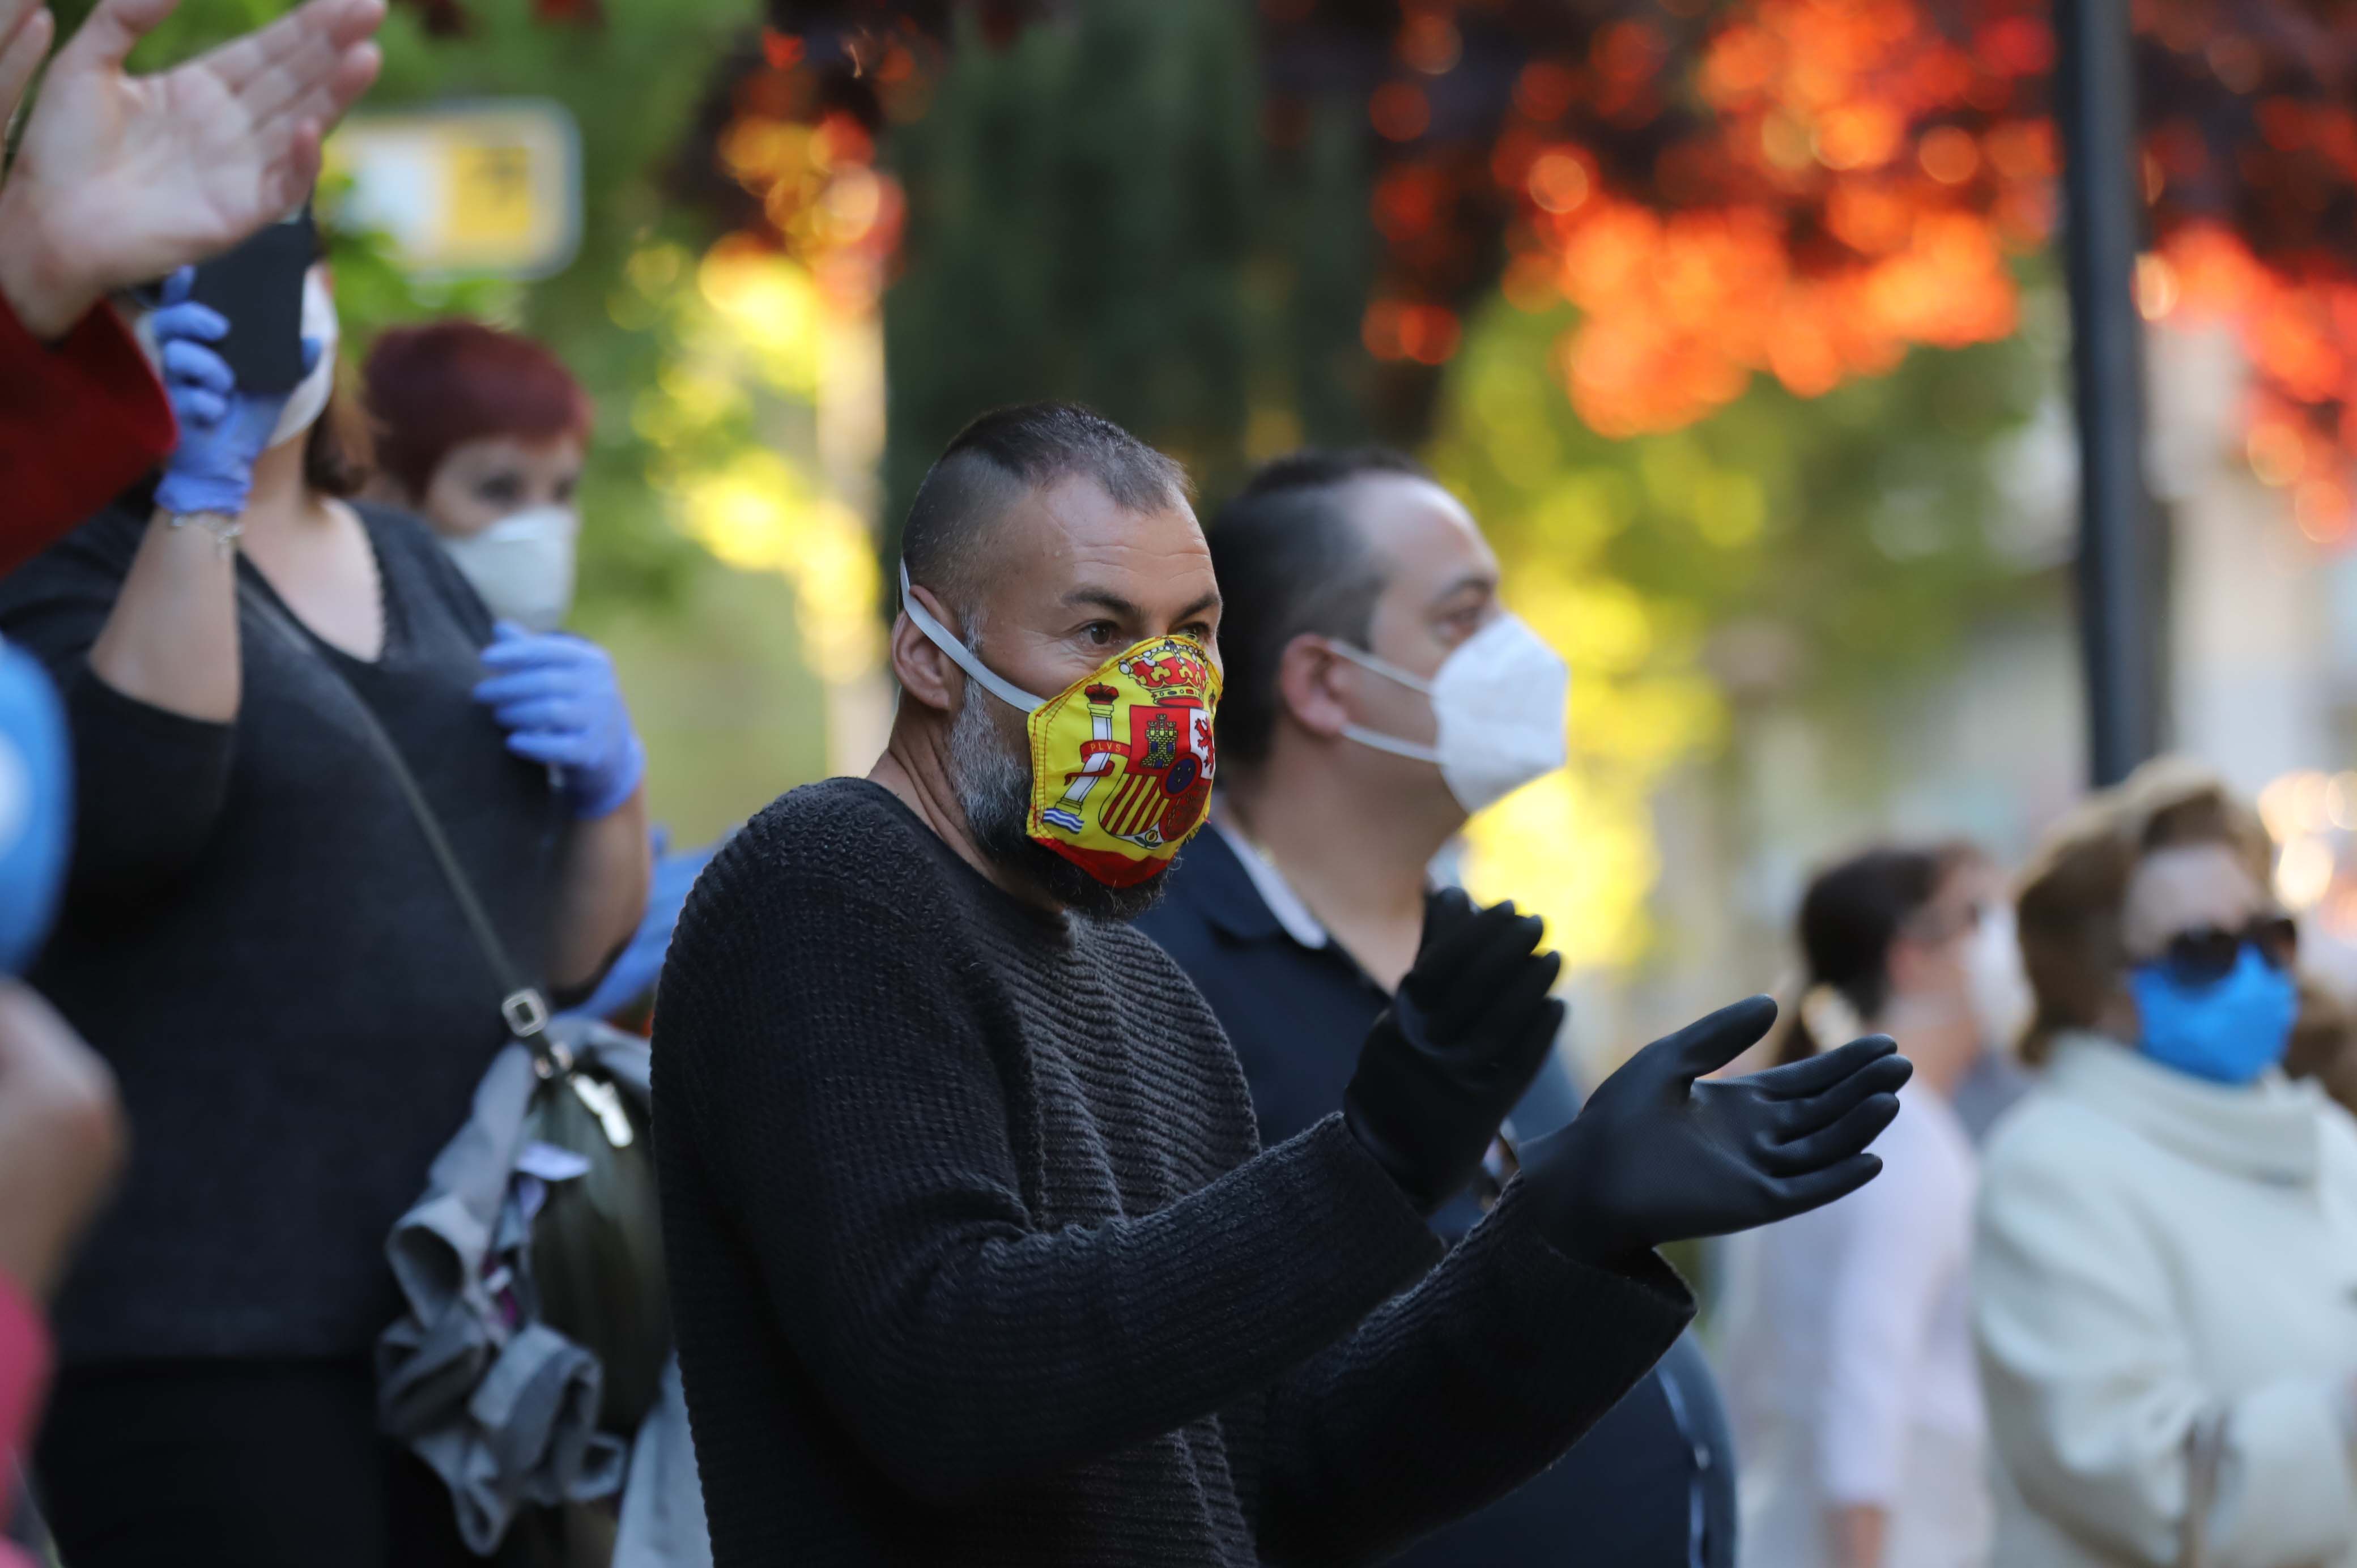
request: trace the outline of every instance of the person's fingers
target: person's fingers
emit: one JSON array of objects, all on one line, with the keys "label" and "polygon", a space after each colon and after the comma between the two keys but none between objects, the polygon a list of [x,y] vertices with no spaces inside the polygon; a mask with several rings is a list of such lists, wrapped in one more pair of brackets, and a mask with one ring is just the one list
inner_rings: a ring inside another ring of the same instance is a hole
[{"label": "person's fingers", "polygon": [[1498,982],[1486,989],[1480,999],[1482,1004],[1463,1032],[1468,1037],[1496,1041],[1519,1039],[1529,1026],[1530,1018],[1543,1008],[1562,967],[1561,955],[1551,952],[1520,961],[1520,968],[1498,977]]},{"label": "person's fingers", "polygon": [[1732,1004],[1690,1024],[1640,1054],[1648,1055],[1658,1049],[1667,1056],[1676,1079],[1689,1082],[1726,1066],[1765,1036],[1777,1015],[1777,1005],[1771,997],[1760,994]]},{"label": "person's fingers", "polygon": [[333,74],[347,48],[367,37],[367,29],[339,39],[337,24],[350,0],[313,0],[270,25],[232,39],[179,69],[209,77],[233,100],[250,124],[259,128],[291,110],[318,83]]},{"label": "person's fingers", "polygon": [[589,760],[587,748],[579,736],[534,731],[511,732],[506,738],[507,750],[529,760],[554,767],[582,767]]},{"label": "person's fingers", "polygon": [[118,71],[132,48],[176,9],[179,0],[101,0],[59,54],[56,69],[61,74]]},{"label": "person's fingers", "polygon": [[193,288],[195,266],[184,264],[174,269],[163,279],[159,295],[159,306],[167,307],[187,302]]},{"label": "person's fingers", "polygon": [[[178,285],[181,296],[178,303],[166,304],[149,317],[150,329],[159,345],[177,339],[190,339],[201,343],[216,342],[229,335],[230,323],[221,313],[202,304],[186,298],[186,287],[178,284],[181,274],[177,273],[167,285],[167,295]],[[181,269],[192,274],[193,269]]]},{"label": "person's fingers", "polygon": [[504,729],[579,733],[587,729],[579,703],[562,698],[541,698],[498,704],[493,711],[495,719]]},{"label": "person's fingers", "polygon": [[5,45],[42,6],[39,0],[0,0],[0,45]]},{"label": "person's fingers", "polygon": [[321,166],[320,135],[316,123],[307,120],[288,129],[283,145],[260,177],[256,210],[264,214],[289,212],[300,204],[315,188]]},{"label": "person's fingers", "polygon": [[382,65],[382,50],[373,42],[362,42],[345,48],[328,70],[308,84],[277,116],[277,122],[291,125],[304,122],[314,123],[322,133],[332,128],[374,82]]},{"label": "person's fingers", "polygon": [[1837,1048],[1798,1062],[1770,1069],[1738,1079],[1767,1097],[1782,1100],[1802,1098],[1820,1093],[1875,1059],[1896,1053],[1896,1044],[1889,1036],[1876,1035],[1854,1040]]},{"label": "person's fingers", "polygon": [[219,424],[229,411],[229,400],[221,394],[198,387],[186,387],[176,392],[171,399],[175,415],[183,424],[208,430]]},{"label": "person's fingers", "polygon": [[199,65],[232,93],[244,94],[271,71],[289,72],[299,78],[329,70],[340,54],[371,36],[384,18],[382,0],[310,0],[270,25],[230,40],[190,63]]},{"label": "person's fingers", "polygon": [[499,633],[495,628],[495,640],[481,650],[481,658],[487,666],[500,670],[563,666],[567,668],[587,662],[592,654],[591,645],[560,634],[535,634],[517,630],[511,633]]},{"label": "person's fingers", "polygon": [[0,0],[0,128],[5,128],[12,119],[24,92],[46,56],[55,35],[54,18],[45,7],[36,5],[27,11],[20,0]]},{"label": "person's fingers", "polygon": [[548,698],[569,697],[575,694],[575,683],[561,671],[529,669],[495,675],[478,683],[473,694],[478,702],[495,707],[510,703]]},{"label": "person's fingers", "polygon": [[[1447,993],[1456,988],[1458,975],[1492,949],[1509,949],[1523,919],[1511,900],[1476,910],[1468,918],[1453,921],[1421,951],[1405,982],[1419,1005],[1437,1006]],[[1536,943],[1543,924],[1532,931],[1521,952],[1527,953]]]},{"label": "person's fingers", "polygon": [[[1872,1058],[1821,1093],[1798,1100],[1767,1101],[1768,1113],[1776,1117],[1780,1138],[1787,1140],[1813,1132],[1840,1119],[1858,1103],[1877,1094],[1894,1094],[1912,1077],[1912,1064],[1905,1057],[1890,1054]],[[1724,1086],[1732,1092],[1747,1092],[1749,1086],[1739,1083]]]},{"label": "person's fingers", "polygon": [[1427,973],[1426,988],[1430,994],[1418,998],[1427,1005],[1434,1028],[1445,1034],[1462,1032],[1488,1014],[1501,987],[1507,985],[1529,962],[1544,934],[1544,921],[1534,915],[1491,923],[1491,940],[1470,952],[1453,971],[1436,970]]},{"label": "person's fingers", "polygon": [[1770,1186],[1773,1196],[1773,1212],[1760,1222],[1771,1223],[1813,1210],[1854,1192],[1878,1175],[1883,1166],[1879,1157],[1870,1153],[1860,1153],[1836,1164],[1802,1176],[1775,1181]]},{"label": "person's fingers", "polygon": [[1438,943],[1472,919],[1477,911],[1469,897],[1459,887],[1449,886],[1427,891],[1425,897],[1422,927],[1419,935],[1418,958],[1433,950]]},{"label": "person's fingers", "polygon": [[1900,1108],[1896,1095],[1886,1091],[1865,1098],[1835,1121],[1805,1135],[1763,1148],[1758,1163],[1761,1168],[1777,1176],[1795,1176],[1835,1164],[1865,1150],[1889,1125]]},{"label": "person's fingers", "polygon": [[218,352],[201,343],[183,338],[173,338],[160,340],[161,367],[167,378],[224,393],[232,390],[236,381],[232,371]]}]

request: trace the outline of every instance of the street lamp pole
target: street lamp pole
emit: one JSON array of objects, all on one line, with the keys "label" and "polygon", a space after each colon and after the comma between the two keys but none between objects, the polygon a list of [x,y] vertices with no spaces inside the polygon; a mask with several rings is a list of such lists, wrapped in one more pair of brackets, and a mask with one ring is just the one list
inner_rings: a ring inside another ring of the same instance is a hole
[{"label": "street lamp pole", "polygon": [[2158,748],[2159,735],[2158,563],[2151,506],[2143,476],[2144,404],[2141,329],[2134,289],[2141,210],[2129,0],[2058,0],[2056,101],[2065,159],[2063,228],[2072,323],[2072,376],[2081,461],[2081,524],[2077,584],[2093,783],[2115,783]]}]

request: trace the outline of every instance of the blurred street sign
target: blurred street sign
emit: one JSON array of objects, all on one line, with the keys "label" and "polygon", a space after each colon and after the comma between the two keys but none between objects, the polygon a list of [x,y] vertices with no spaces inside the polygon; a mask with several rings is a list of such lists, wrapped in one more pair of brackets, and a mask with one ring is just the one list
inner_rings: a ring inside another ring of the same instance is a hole
[{"label": "blurred street sign", "polygon": [[582,203],[578,130],[567,109],[552,100],[480,100],[390,113],[352,116],[325,147],[326,173],[350,179],[349,195],[334,221],[385,232],[404,265],[422,275],[490,274],[530,279],[557,272],[570,261],[578,244]]}]

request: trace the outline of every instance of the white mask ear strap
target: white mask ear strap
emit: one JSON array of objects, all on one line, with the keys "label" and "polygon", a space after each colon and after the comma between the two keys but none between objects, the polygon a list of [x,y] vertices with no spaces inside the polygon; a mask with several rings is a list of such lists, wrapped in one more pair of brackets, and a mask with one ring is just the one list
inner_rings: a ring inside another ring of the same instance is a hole
[{"label": "white mask ear strap", "polygon": [[1367,651],[1338,639],[1328,639],[1328,646],[1332,651],[1386,679],[1429,696],[1434,689],[1432,682],[1410,673]]},{"label": "white mask ear strap", "polygon": [[987,669],[969,649],[914,598],[906,563],[900,562],[899,571],[901,607],[920,631],[969,676],[1001,701],[1027,714],[1043,705],[1046,699],[1023,692]]},{"label": "white mask ear strap", "polygon": [[1354,725],[1347,725],[1340,732],[1345,737],[1374,749],[1428,763],[1437,764],[1441,760],[1437,747],[1411,742]]},{"label": "white mask ear strap", "polygon": [[[1374,749],[1436,765],[1440,761],[1437,747],[1413,742],[1355,725],[1347,725],[1340,730],[1344,737]],[[1329,639],[1328,645],[1332,651],[1381,676],[1429,697],[1433,692],[1433,682],[1405,671],[1366,650],[1340,640]]]}]

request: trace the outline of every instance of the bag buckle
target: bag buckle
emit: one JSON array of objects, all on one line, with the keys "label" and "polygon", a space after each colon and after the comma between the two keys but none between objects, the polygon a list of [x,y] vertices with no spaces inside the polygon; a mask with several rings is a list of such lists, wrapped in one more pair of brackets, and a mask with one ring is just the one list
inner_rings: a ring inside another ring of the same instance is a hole
[{"label": "bag buckle", "polygon": [[536,989],[528,987],[505,997],[500,1004],[501,1014],[513,1036],[521,1040],[528,1040],[544,1031],[551,1016],[547,1004]]}]

